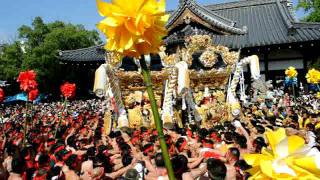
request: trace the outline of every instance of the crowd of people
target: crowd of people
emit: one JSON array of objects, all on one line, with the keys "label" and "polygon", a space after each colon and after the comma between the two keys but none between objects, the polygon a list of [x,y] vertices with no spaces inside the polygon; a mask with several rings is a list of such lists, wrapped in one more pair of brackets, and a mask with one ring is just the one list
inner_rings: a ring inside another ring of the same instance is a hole
[{"label": "crowd of people", "polygon": [[[24,105],[12,105],[3,107],[1,112],[0,151],[0,179],[18,180],[23,179],[62,179],[73,180],[82,179],[87,180],[96,179],[161,180],[168,179],[168,174],[161,151],[156,130],[143,127],[135,128],[128,128],[124,130],[114,130],[106,136],[103,126],[104,111],[107,106],[103,100],[94,99],[85,101],[71,101],[65,111],[61,113],[64,104],[58,102],[46,103],[32,106],[28,111],[27,133],[24,141],[24,127],[26,109]],[[285,128],[288,135],[293,134],[303,137],[308,146],[319,149],[320,137],[319,100],[315,95],[302,95],[296,99],[288,94],[280,93],[274,95],[273,100],[261,101],[244,105],[240,116],[232,121],[221,122],[216,121],[210,129],[193,124],[188,124],[183,129],[177,126],[172,129],[164,129],[165,139],[169,152],[175,176],[177,180],[206,179],[222,180],[227,179],[246,179],[251,176],[247,170],[251,168],[243,158],[245,153],[260,153],[262,149],[268,147],[268,143],[264,135],[266,131],[275,130],[281,127]],[[61,116],[62,122],[58,124]]]}]

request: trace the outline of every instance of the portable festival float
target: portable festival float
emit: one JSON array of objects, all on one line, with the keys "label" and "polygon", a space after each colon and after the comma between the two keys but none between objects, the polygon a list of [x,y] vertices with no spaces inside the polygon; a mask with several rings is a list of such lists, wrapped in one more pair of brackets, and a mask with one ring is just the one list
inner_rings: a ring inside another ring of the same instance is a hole
[{"label": "portable festival float", "polygon": [[[87,48],[77,51],[59,52],[62,59],[76,61],[80,58],[85,61],[99,61],[106,62],[96,70],[94,88],[96,95],[106,100],[104,123],[104,129],[106,136],[114,129],[138,128],[144,126],[149,129],[156,128],[157,136],[168,175],[170,180],[175,180],[174,173],[163,131],[163,127],[170,129],[176,126],[184,127],[191,123],[199,126],[209,128],[219,122],[228,121],[242,115],[240,106],[249,104],[245,91],[243,67],[249,64],[251,73],[254,101],[260,99],[263,104],[263,99],[271,94],[268,90],[268,83],[261,81],[258,55],[254,55],[241,59],[240,54],[241,48],[259,46],[278,45],[278,39],[289,39],[284,43],[293,42],[294,32],[300,32],[301,26],[286,16],[290,14],[287,1],[271,0],[266,2],[261,0],[243,1],[222,5],[227,9],[240,6],[245,11],[237,13],[230,11],[235,16],[246,15],[241,21],[246,22],[249,17],[254,17],[245,24],[251,27],[243,26],[211,10],[209,6],[201,6],[194,0],[179,0],[179,6],[177,10],[172,12],[166,12],[166,0],[147,0],[135,1],[113,0],[109,3],[102,0],[96,0],[99,14],[105,18],[97,24],[98,29],[106,36],[106,44],[102,50],[101,46]],[[298,177],[307,175],[311,180],[315,176],[312,172],[319,172],[319,168],[315,168],[314,163],[319,161],[307,154],[309,151],[296,151],[305,145],[304,140],[296,136],[286,137],[286,130],[282,128],[274,132],[267,132],[266,136],[271,149],[262,150],[261,154],[254,154],[244,155],[247,163],[253,166],[251,170],[253,177],[262,179],[292,176]],[[250,32],[264,32],[260,29],[265,23],[270,29],[270,22],[261,23],[272,16],[277,23],[284,21],[278,28],[272,28],[282,32],[290,31],[286,37],[275,38],[274,34],[282,34],[277,32],[258,35]],[[263,20],[257,20],[257,16],[246,14],[248,6],[253,14],[261,13],[261,9],[273,8],[264,12],[277,14],[269,14],[262,16]],[[131,71],[122,69],[131,60],[139,70]],[[155,69],[152,65],[159,60],[164,68]],[[303,28],[304,35],[314,33]],[[294,168],[298,174],[294,173],[292,169],[288,168],[287,163]],[[240,50],[231,52],[226,46]],[[256,26],[253,22],[260,22]]]},{"label": "portable festival float", "polygon": [[[164,127],[170,129],[176,124],[181,127],[190,123],[197,124],[202,127],[209,127],[218,121],[226,121],[230,120],[235,116],[241,115],[241,107],[239,102],[236,97],[236,93],[237,87],[240,81],[240,99],[245,102],[246,98],[245,94],[243,70],[244,65],[250,64],[252,78],[258,82],[260,77],[259,60],[255,55],[239,60],[239,52],[231,51],[226,47],[218,45],[212,45],[212,40],[210,36],[206,35],[194,35],[186,38],[184,47],[177,47],[175,53],[167,54],[165,47],[161,47],[161,51],[156,55],[148,55],[144,57],[149,67],[152,58],[160,58],[161,62],[164,67],[161,71],[152,71],[151,77],[159,111],[161,115],[162,122]],[[98,97],[104,97],[108,103],[107,110],[105,114],[105,129],[108,133],[114,128],[120,128],[155,127],[155,125],[148,97],[142,75],[139,71],[125,71],[120,68],[121,64],[120,56],[113,52],[108,52],[106,56],[106,63],[100,66],[96,71],[95,78],[94,91]],[[139,68],[139,61],[133,58],[127,60],[133,60]]]}]

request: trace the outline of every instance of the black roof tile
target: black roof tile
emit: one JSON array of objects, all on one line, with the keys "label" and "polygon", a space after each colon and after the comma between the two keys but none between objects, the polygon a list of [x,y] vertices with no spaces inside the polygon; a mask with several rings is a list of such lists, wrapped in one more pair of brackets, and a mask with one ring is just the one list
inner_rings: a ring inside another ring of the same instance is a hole
[{"label": "black roof tile", "polygon": [[[216,26],[230,30],[237,30],[232,33],[238,35],[217,35],[207,29],[198,29],[188,25],[181,31],[172,33],[165,39],[165,43],[169,44],[174,43],[183,43],[184,37],[179,35],[183,30],[184,35],[195,33],[200,34],[208,34],[213,36],[214,43],[224,45],[234,49],[245,48],[249,48],[259,46],[264,46],[286,44],[299,42],[314,41],[320,40],[320,23],[297,22],[292,13],[291,1],[287,0],[243,0],[234,2],[210,5],[204,7],[200,6],[192,0],[180,0],[181,3],[177,11],[173,11],[170,19],[168,23],[168,27],[178,17],[181,12],[183,7],[187,6],[200,16],[205,18]],[[104,57],[103,45],[70,51],[61,51],[59,54],[59,58],[63,61],[83,61],[104,62]],[[244,33],[238,33],[244,29],[238,28],[239,27],[247,27],[246,32]]]}]

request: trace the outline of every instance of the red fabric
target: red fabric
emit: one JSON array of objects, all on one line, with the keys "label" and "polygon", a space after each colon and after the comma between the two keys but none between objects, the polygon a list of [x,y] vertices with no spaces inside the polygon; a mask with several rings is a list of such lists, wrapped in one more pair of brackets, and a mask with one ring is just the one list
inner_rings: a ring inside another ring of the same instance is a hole
[{"label": "red fabric", "polygon": [[131,140],[131,142],[134,146],[136,144],[139,139],[139,137],[133,137]]},{"label": "red fabric", "polygon": [[61,146],[57,148],[54,152],[55,153],[57,153],[65,148],[65,146]]},{"label": "red fabric", "polygon": [[77,84],[72,84],[68,82],[67,82],[61,86],[60,89],[62,94],[65,98],[70,99],[75,97],[76,85]]},{"label": "red fabric", "polygon": [[38,89],[35,89],[31,90],[28,94],[28,100],[30,101],[34,101],[37,97],[39,93]]},{"label": "red fabric", "polygon": [[213,144],[203,142],[203,144],[202,142],[203,147],[208,148],[213,148]]},{"label": "red fabric", "polygon": [[23,180],[27,180],[27,173],[25,172],[23,172],[22,177]]},{"label": "red fabric", "polygon": [[0,90],[0,102],[2,102],[3,101],[5,97],[4,91],[1,87]]},{"label": "red fabric", "polygon": [[30,160],[28,160],[27,162],[26,160],[26,165],[28,169],[30,169],[34,167],[34,163]]},{"label": "red fabric", "polygon": [[221,139],[218,137],[216,133],[212,133],[211,136],[211,138],[215,140],[215,142],[221,142]]},{"label": "red fabric", "polygon": [[219,159],[220,157],[221,156],[213,152],[205,152],[203,155],[204,158],[212,158]]},{"label": "red fabric", "polygon": [[64,154],[63,160],[65,161],[72,155],[72,151],[69,151],[65,156]]},{"label": "red fabric", "polygon": [[134,131],[133,136],[135,137],[139,137],[140,136],[140,132],[138,131]]},{"label": "red fabric", "polygon": [[185,139],[184,141],[179,148],[179,151],[182,152],[183,150],[187,145],[187,141]]},{"label": "red fabric", "polygon": [[55,144],[55,141],[50,141],[52,142],[47,142],[47,146],[50,146]]},{"label": "red fabric", "polygon": [[7,122],[6,124],[5,122],[5,127],[3,128],[7,130],[11,128],[11,123]]},{"label": "red fabric", "polygon": [[44,144],[42,142],[41,145],[38,147],[37,152],[44,152],[45,150]]},{"label": "red fabric", "polygon": [[186,134],[188,134],[186,135],[190,138],[192,138],[192,131],[189,129],[188,129]]},{"label": "red fabric", "polygon": [[170,154],[173,154],[175,151],[175,146],[173,145],[171,145],[169,149]]},{"label": "red fabric", "polygon": [[143,151],[145,154],[149,153],[149,152],[154,150],[154,148],[155,147],[151,146]]}]

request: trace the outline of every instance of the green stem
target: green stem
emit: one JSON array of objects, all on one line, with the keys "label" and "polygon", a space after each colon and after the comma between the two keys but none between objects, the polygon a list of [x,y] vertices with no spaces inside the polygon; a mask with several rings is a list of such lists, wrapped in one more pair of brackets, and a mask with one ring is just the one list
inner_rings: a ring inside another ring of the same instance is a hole
[{"label": "green stem", "polygon": [[4,119],[3,115],[3,111],[4,111],[1,107],[1,114],[0,112],[1,118],[0,116],[1,120],[1,128],[3,132],[4,130],[4,121],[3,117]]},{"label": "green stem", "polygon": [[30,115],[31,128],[32,130],[34,126],[33,115],[33,103],[31,103],[30,110],[31,110]]},{"label": "green stem", "polygon": [[26,106],[25,115],[24,133],[23,143],[23,147],[25,147],[26,143],[26,137],[28,125],[27,123],[28,119],[28,106],[29,108],[28,104],[28,100],[29,100],[27,96]]},{"label": "green stem", "polygon": [[62,120],[62,116],[66,107],[67,99],[66,97],[64,100],[62,111],[60,116],[59,117],[59,123],[57,124],[54,137],[56,138],[58,130],[58,129],[61,125]]},{"label": "green stem", "polygon": [[294,102],[296,105],[296,99],[295,90],[295,86],[292,82],[292,89]]},{"label": "green stem", "polygon": [[158,134],[160,145],[162,153],[165,163],[168,173],[169,178],[170,180],[174,180],[175,178],[172,166],[167,147],[164,137],[163,129],[162,124],[158,110],[158,106],[157,105],[152,87],[151,77],[150,75],[150,71],[146,64],[144,57],[142,56],[141,60],[140,58],[140,63],[143,77],[146,85],[146,89],[150,100],[151,107],[155,122],[156,127]]}]

